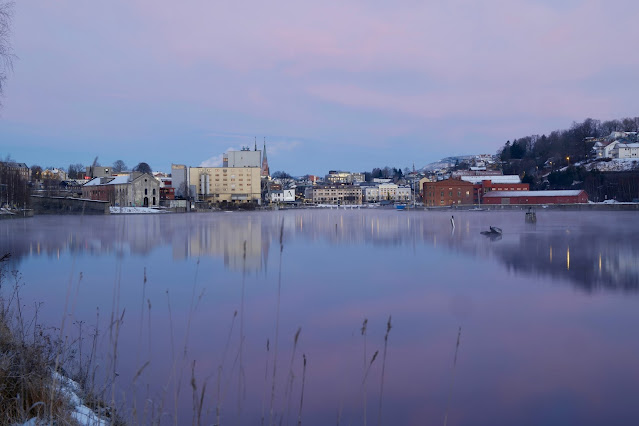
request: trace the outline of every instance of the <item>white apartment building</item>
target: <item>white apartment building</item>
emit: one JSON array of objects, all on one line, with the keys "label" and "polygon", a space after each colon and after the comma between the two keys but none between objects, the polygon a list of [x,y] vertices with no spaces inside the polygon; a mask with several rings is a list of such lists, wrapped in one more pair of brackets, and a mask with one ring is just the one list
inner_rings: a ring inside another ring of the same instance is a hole
[{"label": "white apartment building", "polygon": [[378,186],[379,190],[379,201],[388,201],[395,200],[397,195],[398,185],[393,183],[383,183]]},{"label": "white apartment building", "polygon": [[411,188],[407,186],[400,186],[397,188],[395,201],[406,202],[407,202],[411,200],[412,192]]},{"label": "white apartment building", "polygon": [[616,154],[616,158],[621,158],[619,159],[628,158],[639,158],[639,143],[618,143],[613,150],[613,155]]},{"label": "white apartment building", "polygon": [[378,202],[379,200],[379,188],[376,186],[364,186],[366,187],[362,187],[362,195],[363,201],[367,203],[371,203]]}]

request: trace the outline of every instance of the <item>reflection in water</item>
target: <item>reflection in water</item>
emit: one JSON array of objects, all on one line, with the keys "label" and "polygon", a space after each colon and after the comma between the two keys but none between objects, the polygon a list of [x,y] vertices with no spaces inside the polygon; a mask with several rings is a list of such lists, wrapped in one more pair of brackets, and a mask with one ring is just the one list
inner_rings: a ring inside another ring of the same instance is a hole
[{"label": "reflection in water", "polygon": [[[575,286],[588,291],[597,289],[635,291],[639,288],[639,248],[637,230],[620,230],[610,217],[626,213],[542,213],[536,225],[525,224],[518,213],[457,213],[458,232],[451,232],[446,215],[426,212],[362,211],[320,211],[298,210],[285,215],[272,213],[168,215],[162,216],[88,217],[81,218],[58,216],[0,222],[0,252],[11,252],[15,261],[26,255],[33,256],[42,255],[60,257],[60,252],[84,253],[95,255],[113,253],[118,256],[146,255],[159,246],[171,245],[174,260],[205,257],[221,258],[228,269],[234,271],[259,272],[268,264],[269,246],[279,238],[279,229],[282,225],[288,238],[315,241],[323,240],[331,244],[367,244],[383,246],[430,244],[434,247],[457,250],[471,255],[497,258],[513,271],[567,278]],[[500,223],[505,235],[490,235],[485,239],[479,238],[480,231],[493,223]],[[565,250],[565,265],[553,263],[553,249]],[[244,243],[246,243],[246,256],[244,260]]]},{"label": "reflection in water", "polygon": [[[639,226],[616,227],[617,223],[633,223],[634,213],[538,212],[536,224],[525,224],[524,212],[455,212],[456,228],[451,232],[450,213],[379,210],[372,211],[298,210],[294,211],[99,217],[53,216],[0,222],[0,250],[13,253],[12,261],[25,273],[25,299],[46,300],[38,318],[60,318],[71,281],[76,299],[74,320],[90,321],[98,307],[103,323],[111,311],[117,282],[118,309],[124,314],[117,379],[123,393],[134,399],[131,382],[138,379],[138,404],[164,402],[163,410],[180,412],[165,423],[192,424],[194,396],[186,384],[195,383],[199,393],[207,386],[203,416],[207,425],[216,422],[216,408],[220,406],[227,424],[258,424],[274,398],[277,424],[296,424],[302,372],[307,374],[302,424],[309,426],[334,424],[339,414],[342,424],[363,424],[364,395],[368,395],[369,423],[412,425],[441,424],[445,413],[457,328],[463,328],[449,420],[456,425],[633,424],[639,413],[630,395],[639,393],[636,360],[639,343],[625,327],[639,321],[637,309]],[[384,348],[384,332],[389,314],[394,320],[388,343],[382,419],[375,417],[381,385],[381,356],[370,362],[373,353]],[[501,239],[486,238],[481,232],[494,225],[504,230]],[[369,323],[366,340],[359,330],[365,317]],[[573,284],[581,292],[545,283]],[[276,335],[280,358],[274,373]],[[283,227],[284,251],[280,258],[279,237]],[[108,333],[104,333],[105,353],[110,353]],[[301,354],[308,359],[308,370],[302,370]],[[84,272],[82,284],[71,279]],[[369,388],[361,389],[365,373]]]}]

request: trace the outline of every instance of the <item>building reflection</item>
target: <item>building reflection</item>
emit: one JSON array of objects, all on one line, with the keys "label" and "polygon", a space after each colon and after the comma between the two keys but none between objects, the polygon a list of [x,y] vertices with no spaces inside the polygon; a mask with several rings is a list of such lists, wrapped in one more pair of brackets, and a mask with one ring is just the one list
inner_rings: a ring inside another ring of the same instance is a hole
[{"label": "building reflection", "polygon": [[234,271],[257,272],[263,269],[268,259],[270,239],[264,227],[260,216],[230,217],[233,215],[225,214],[199,223],[182,233],[175,233],[171,241],[173,257],[176,261],[192,257],[215,257],[223,259],[225,267]]},{"label": "building reflection", "polygon": [[[615,221],[594,219],[584,224],[573,224],[574,216],[548,220],[548,227],[525,225],[521,216],[513,213],[455,214],[456,227],[451,229],[449,214],[426,212],[296,210],[284,212],[219,213],[206,214],[98,217],[57,216],[20,220],[0,221],[0,253],[10,252],[15,263],[25,256],[46,256],[64,261],[64,253],[89,255],[144,256],[163,246],[170,246],[174,260],[208,257],[223,259],[224,266],[231,271],[257,272],[266,269],[271,245],[279,249],[281,230],[285,248],[293,244],[307,245],[311,242],[353,246],[353,259],[366,260],[358,255],[369,246],[391,248],[429,246],[437,250],[455,251],[501,263],[514,272],[560,279],[588,292],[599,290],[635,292],[639,289],[639,238],[639,230],[621,230],[611,225]],[[501,239],[486,238],[479,233],[495,220],[505,230]],[[578,212],[579,218],[590,217],[588,213]]]}]

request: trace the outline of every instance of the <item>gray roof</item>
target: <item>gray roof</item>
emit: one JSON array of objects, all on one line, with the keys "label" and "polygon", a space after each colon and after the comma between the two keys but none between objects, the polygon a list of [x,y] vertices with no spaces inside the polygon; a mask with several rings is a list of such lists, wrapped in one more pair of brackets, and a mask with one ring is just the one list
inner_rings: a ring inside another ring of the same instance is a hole
[{"label": "gray roof", "polygon": [[531,197],[538,197],[561,196],[577,196],[583,192],[583,190],[544,190],[540,191],[492,191],[485,194],[483,198],[512,197],[520,196]]}]

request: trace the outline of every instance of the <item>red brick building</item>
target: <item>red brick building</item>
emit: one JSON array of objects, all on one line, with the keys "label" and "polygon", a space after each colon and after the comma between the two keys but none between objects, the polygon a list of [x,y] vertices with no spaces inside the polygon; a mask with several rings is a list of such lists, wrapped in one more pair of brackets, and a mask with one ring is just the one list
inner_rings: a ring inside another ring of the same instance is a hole
[{"label": "red brick building", "polygon": [[474,200],[474,187],[473,183],[464,181],[457,179],[449,179],[445,180],[432,182],[424,182],[423,187],[423,197],[425,206],[440,206],[463,205],[473,204]]},{"label": "red brick building", "polygon": [[487,205],[530,204],[564,204],[587,203],[588,199],[587,193],[582,190],[556,190],[554,191],[494,191],[484,194],[482,202]]},{"label": "red brick building", "polygon": [[495,191],[529,191],[529,183],[495,183],[490,180],[484,180],[479,184],[475,184],[475,190],[474,203],[483,203],[482,199],[484,195],[490,192]]},{"label": "red brick building", "polygon": [[97,185],[87,186],[83,188],[82,193],[83,198],[94,200],[104,201],[111,202],[115,199],[114,193],[114,186],[103,184],[105,185]]},{"label": "red brick building", "polygon": [[160,196],[160,200],[174,200],[175,198],[175,188],[168,186],[164,186],[166,187],[160,187],[159,190]]}]

